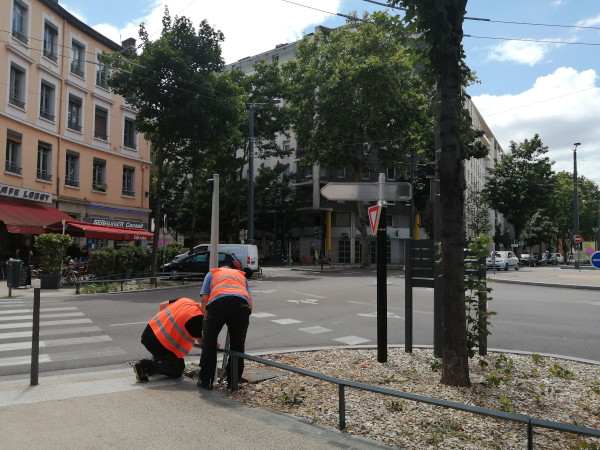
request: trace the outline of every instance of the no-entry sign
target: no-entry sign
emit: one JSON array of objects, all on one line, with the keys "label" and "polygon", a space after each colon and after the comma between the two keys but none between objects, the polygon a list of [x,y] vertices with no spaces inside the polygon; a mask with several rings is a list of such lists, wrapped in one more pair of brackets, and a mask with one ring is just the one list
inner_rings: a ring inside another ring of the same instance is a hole
[{"label": "no-entry sign", "polygon": [[583,239],[581,235],[576,235],[574,236],[573,237],[573,242],[578,244],[582,243]]}]

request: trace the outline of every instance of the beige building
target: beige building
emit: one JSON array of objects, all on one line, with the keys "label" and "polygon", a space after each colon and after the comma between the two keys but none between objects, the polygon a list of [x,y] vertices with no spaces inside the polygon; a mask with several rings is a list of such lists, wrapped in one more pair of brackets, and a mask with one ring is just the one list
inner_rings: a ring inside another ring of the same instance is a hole
[{"label": "beige building", "polygon": [[[0,3],[0,59],[3,63],[0,74],[0,141],[5,150],[5,168],[0,173],[0,239],[3,243],[0,258],[8,258],[24,238],[47,230],[46,226],[68,216],[67,221],[77,221],[66,228],[81,237],[78,243],[95,248],[125,240],[131,242],[151,239],[147,232],[149,220],[150,145],[134,128],[135,113],[121,97],[112,93],[107,84],[109,69],[100,62],[98,56],[104,52],[126,52],[127,48],[110,40],[79,20],[60,6],[57,0],[5,0]],[[126,236],[126,231],[140,232],[136,235]],[[136,45],[131,38],[124,45]],[[15,202],[19,207],[20,213],[16,213]]]}]

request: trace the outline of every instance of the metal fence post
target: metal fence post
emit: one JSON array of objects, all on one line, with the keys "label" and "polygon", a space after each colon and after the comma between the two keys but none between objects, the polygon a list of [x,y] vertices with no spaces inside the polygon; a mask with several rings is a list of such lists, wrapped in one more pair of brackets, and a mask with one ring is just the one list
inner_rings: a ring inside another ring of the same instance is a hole
[{"label": "metal fence post", "polygon": [[39,340],[40,318],[40,301],[41,279],[36,279],[32,282],[34,289],[33,316],[32,339],[31,364],[30,385],[34,386],[38,384],[39,360]]},{"label": "metal fence post", "polygon": [[230,375],[231,377],[231,390],[234,391],[238,390],[238,358],[236,355],[232,354],[230,355],[231,367]]},{"label": "metal fence post", "polygon": [[345,413],[345,387],[343,384],[339,384],[338,387],[339,396],[338,400],[339,406],[339,428],[340,430],[344,430],[346,426]]}]

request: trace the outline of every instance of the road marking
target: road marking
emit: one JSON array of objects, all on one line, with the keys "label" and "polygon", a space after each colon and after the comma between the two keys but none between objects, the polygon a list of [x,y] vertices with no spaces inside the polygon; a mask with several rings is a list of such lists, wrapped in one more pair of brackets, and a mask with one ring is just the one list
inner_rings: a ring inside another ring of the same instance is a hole
[{"label": "road marking", "polygon": [[[31,363],[31,358],[30,354],[25,356],[11,357],[5,358],[3,357],[0,361],[0,367],[14,366],[19,365],[25,365]],[[51,362],[49,355],[45,354],[40,354],[38,360],[40,363],[47,362]]]},{"label": "road marking", "polygon": [[117,326],[124,326],[135,325],[144,324],[148,324],[147,320],[142,322],[127,323],[113,324],[109,325],[112,327]]},{"label": "road marking", "polygon": [[[88,333],[99,332],[103,330],[99,327],[94,326],[90,327],[80,327],[60,329],[46,330],[41,333],[43,337],[47,336],[56,335],[61,335],[83,333]],[[8,333],[0,333],[0,339],[29,338],[33,335],[30,329],[29,331],[25,331]]]},{"label": "road marking", "polygon": [[253,294],[257,293],[261,293],[270,294],[276,292],[276,290],[259,290],[251,289],[251,293]]},{"label": "road marking", "polygon": [[258,318],[273,317],[276,315],[274,314],[263,312],[253,312],[250,317],[254,318]]},{"label": "road marking", "polygon": [[311,326],[313,327],[300,328],[299,331],[301,331],[312,334],[317,334],[332,331],[334,330],[318,326]]},{"label": "road marking", "polygon": [[591,304],[596,306],[600,306],[600,302],[584,301],[580,301],[583,303]]},{"label": "road marking", "polygon": [[[24,314],[29,313],[29,314],[33,313],[33,309],[17,309],[13,310],[4,310],[0,311],[0,315],[9,314]],[[77,307],[57,307],[53,308],[41,308],[41,311],[45,312],[68,311],[73,311],[77,310]]]},{"label": "road marking", "polygon": [[[77,324],[92,323],[91,319],[86,318],[84,319],[56,320],[52,321],[41,321],[39,326],[47,326],[66,325]],[[0,329],[28,328],[32,326],[31,322],[27,323],[16,323],[0,324]]]},{"label": "road marking", "polygon": [[368,342],[371,340],[363,338],[356,336],[346,336],[340,338],[332,339],[335,341],[340,342],[347,345],[356,345]]},{"label": "road marking", "polygon": [[326,299],[328,297],[324,296],[320,296],[312,293],[306,293],[298,291],[293,291],[293,290],[289,292],[293,292],[292,293],[298,294],[309,297],[314,297],[322,299]]},{"label": "road marking", "polygon": [[[375,313],[371,313],[367,314],[363,313],[356,314],[359,316],[367,317],[371,318],[375,318],[377,317],[377,313],[376,312]],[[393,313],[389,312],[387,312],[387,317],[390,318],[403,319],[403,317],[401,317]]]},{"label": "road marking", "polygon": [[[71,317],[84,316],[84,312],[72,312],[68,313],[62,313],[44,314],[40,314],[40,318],[44,319],[48,318]],[[0,317],[0,321],[19,320],[23,320],[32,319],[33,316],[31,314],[28,315]]]},{"label": "road marking", "polygon": [[[103,335],[95,336],[71,338],[39,341],[39,348],[49,348],[70,345],[90,344],[108,342],[112,342],[111,336]],[[27,349],[31,348],[32,344],[31,342],[16,342],[18,343],[0,344],[0,351],[10,351]]]},{"label": "road marking", "polygon": [[349,303],[361,305],[368,306],[374,306],[374,303],[371,302],[371,303],[356,301],[346,301]]},{"label": "road marking", "polygon": [[315,304],[319,303],[317,299],[310,299],[298,300],[288,299],[287,302],[299,304],[300,303]]},{"label": "road marking", "polygon": [[284,325],[285,325],[297,323],[301,323],[301,321],[293,319],[287,318],[289,319],[279,319],[273,320],[271,321],[279,324]]}]

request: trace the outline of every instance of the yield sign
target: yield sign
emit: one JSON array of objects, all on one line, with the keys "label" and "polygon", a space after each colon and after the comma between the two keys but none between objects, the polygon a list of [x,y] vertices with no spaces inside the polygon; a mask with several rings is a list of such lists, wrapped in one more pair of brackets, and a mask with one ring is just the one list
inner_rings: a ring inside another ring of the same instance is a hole
[{"label": "yield sign", "polygon": [[373,236],[377,234],[377,232],[380,217],[381,205],[377,205],[375,206],[369,207],[368,212],[371,228]]}]

